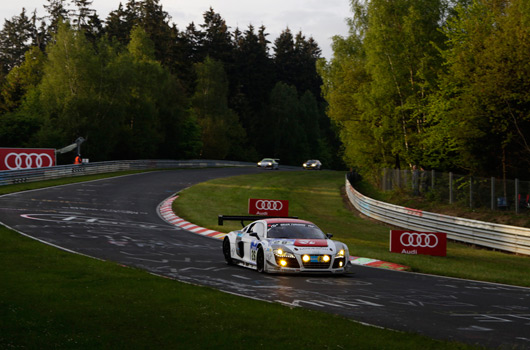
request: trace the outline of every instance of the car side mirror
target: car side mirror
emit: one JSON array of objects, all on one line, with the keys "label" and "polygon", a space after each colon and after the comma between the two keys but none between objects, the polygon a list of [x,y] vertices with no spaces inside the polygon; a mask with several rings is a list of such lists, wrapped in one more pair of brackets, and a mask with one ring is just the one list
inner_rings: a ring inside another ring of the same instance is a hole
[{"label": "car side mirror", "polygon": [[326,234],[326,235],[328,239],[331,239],[333,236],[333,234],[329,233]]},{"label": "car side mirror", "polygon": [[248,234],[252,237],[258,238],[259,239],[258,233],[256,232],[251,232]]}]

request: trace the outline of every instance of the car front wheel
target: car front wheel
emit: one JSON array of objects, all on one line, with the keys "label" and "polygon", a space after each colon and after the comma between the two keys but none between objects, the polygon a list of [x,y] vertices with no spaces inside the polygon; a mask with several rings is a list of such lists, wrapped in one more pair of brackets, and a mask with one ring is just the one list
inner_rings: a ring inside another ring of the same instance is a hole
[{"label": "car front wheel", "polygon": [[230,242],[228,237],[225,237],[223,241],[223,252],[225,260],[228,263],[226,264],[232,265],[233,263],[230,252],[231,248],[230,247]]},{"label": "car front wheel", "polygon": [[265,272],[265,267],[264,269],[265,264],[264,253],[262,248],[260,247],[258,250],[256,258],[257,270],[258,272],[263,273]]}]

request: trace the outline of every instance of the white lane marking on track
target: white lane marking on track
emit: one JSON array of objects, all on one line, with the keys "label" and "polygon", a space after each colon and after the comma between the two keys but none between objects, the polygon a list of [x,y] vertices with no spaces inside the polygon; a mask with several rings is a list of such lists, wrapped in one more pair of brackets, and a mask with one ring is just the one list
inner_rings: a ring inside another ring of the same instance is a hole
[{"label": "white lane marking on track", "polygon": [[232,277],[234,277],[246,280],[250,280],[252,279],[244,276],[236,275],[232,275]]}]

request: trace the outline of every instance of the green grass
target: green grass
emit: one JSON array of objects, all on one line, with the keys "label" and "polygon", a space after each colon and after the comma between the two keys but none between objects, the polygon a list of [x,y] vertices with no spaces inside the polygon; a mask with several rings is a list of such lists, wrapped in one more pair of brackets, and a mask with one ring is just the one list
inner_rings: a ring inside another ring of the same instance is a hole
[{"label": "green grass", "polygon": [[29,239],[0,227],[0,276],[2,283],[0,290],[0,348],[71,349],[238,349],[258,348],[269,349],[280,347],[299,349],[361,348],[366,349],[418,349],[471,348],[460,344],[435,341],[421,336],[388,331],[361,325],[340,317],[299,308],[291,309],[280,305],[243,298],[204,287],[195,286],[155,276],[143,271],[64,252]]},{"label": "green grass", "polygon": [[[291,309],[284,306],[243,298],[213,290],[151,275],[144,271],[65,252],[30,239],[0,226],[0,349],[9,349],[245,349],[251,348],[332,349],[470,349],[474,347],[457,343],[436,341],[422,336],[364,326],[341,317],[299,308]],[[326,194],[334,176],[330,176],[321,186],[302,195]],[[68,182],[75,182],[94,178],[80,177],[45,184],[46,186]],[[279,179],[273,187],[286,186],[288,179]],[[23,189],[37,188],[40,183],[32,183]],[[230,192],[235,192],[231,183],[223,187]],[[326,215],[332,215],[334,209],[325,208]],[[303,209],[293,203],[293,210],[299,211]],[[4,194],[14,187],[3,187]],[[331,193],[326,205],[333,202]],[[352,215],[341,211],[340,216]],[[211,208],[206,203],[203,208]]]},{"label": "green grass", "polygon": [[323,171],[321,172],[288,172],[274,173],[268,172],[257,175],[249,175],[213,180],[193,186],[180,193],[180,197],[174,203],[174,210],[178,215],[195,224],[224,232],[239,228],[241,224],[233,222],[225,226],[217,226],[217,214],[246,215],[248,208],[248,198],[265,198],[289,200],[289,215],[297,216],[314,222],[326,232],[332,233],[335,239],[348,243],[351,255],[379,259],[409,266],[412,271],[530,287],[530,257],[516,255],[483,249],[477,249],[463,244],[448,242],[447,257],[438,257],[419,255],[404,255],[389,252],[389,235],[390,227],[360,217],[348,209],[341,194],[345,179],[343,172]]}]

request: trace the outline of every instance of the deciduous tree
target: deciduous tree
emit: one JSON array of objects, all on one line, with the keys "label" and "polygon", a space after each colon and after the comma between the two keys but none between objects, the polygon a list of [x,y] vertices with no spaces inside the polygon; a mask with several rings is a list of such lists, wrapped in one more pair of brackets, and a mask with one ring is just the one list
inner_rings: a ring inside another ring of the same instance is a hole
[{"label": "deciduous tree", "polygon": [[228,157],[236,157],[243,152],[243,146],[246,140],[246,133],[240,124],[236,113],[228,107],[228,79],[222,63],[209,57],[202,63],[196,63],[197,80],[196,89],[192,99],[192,105],[194,116],[196,117],[201,128],[203,147],[201,153],[201,158],[212,159],[225,159]]}]

